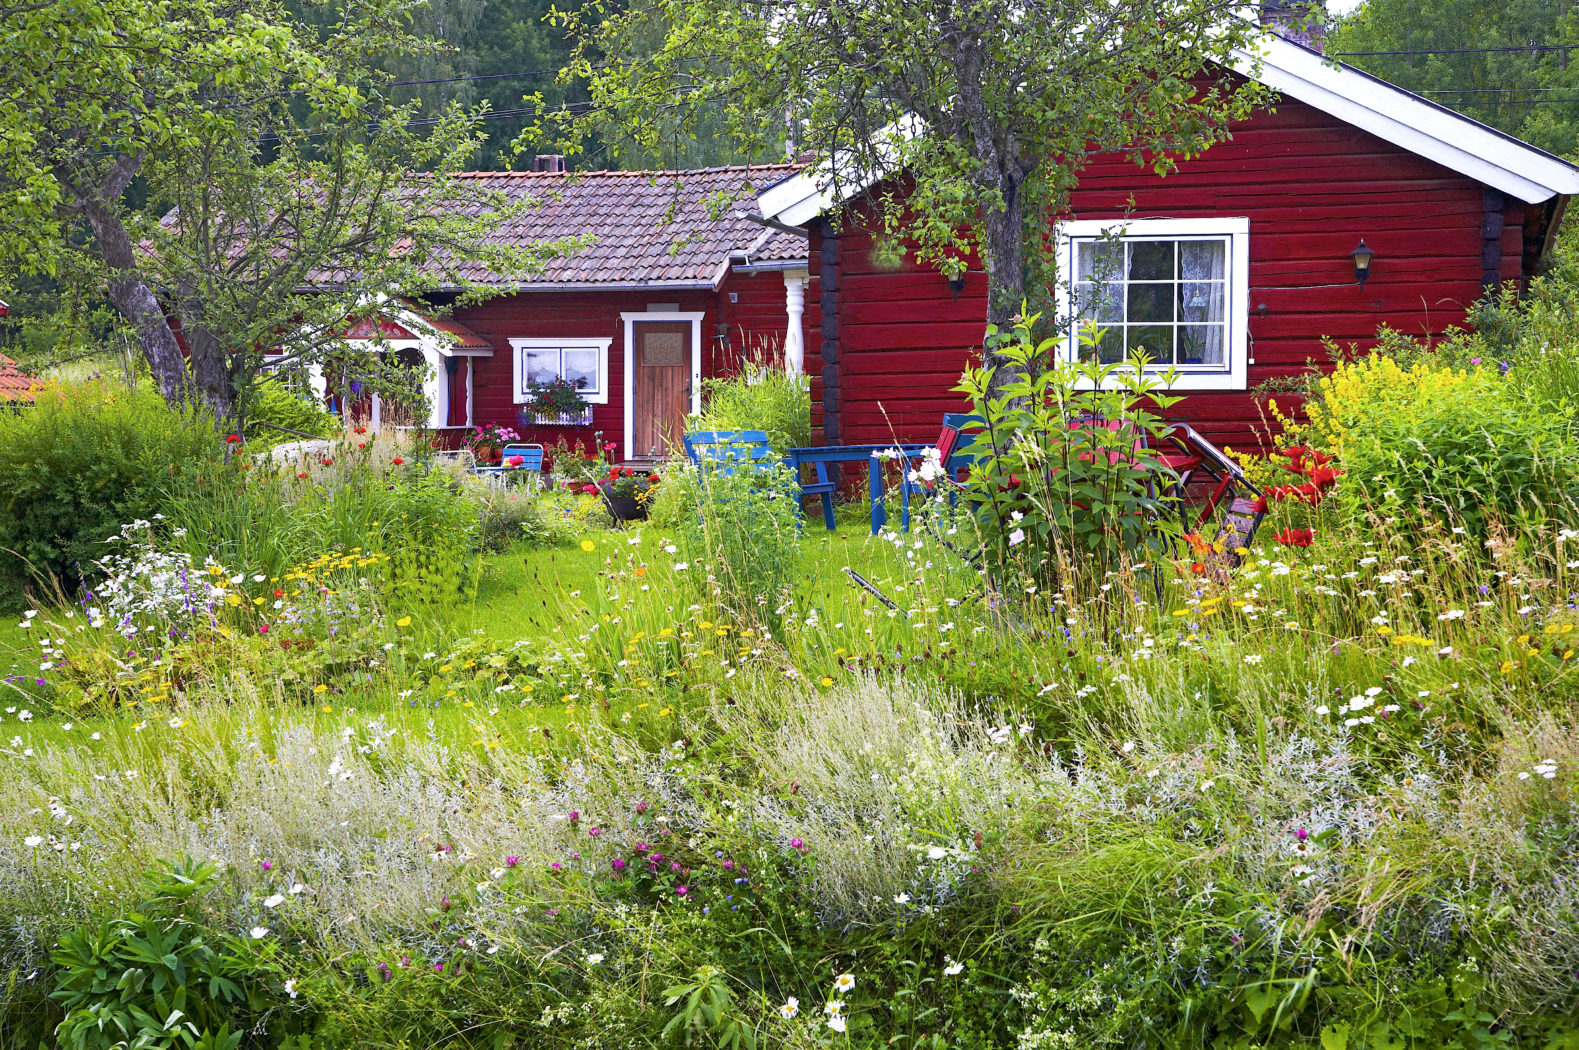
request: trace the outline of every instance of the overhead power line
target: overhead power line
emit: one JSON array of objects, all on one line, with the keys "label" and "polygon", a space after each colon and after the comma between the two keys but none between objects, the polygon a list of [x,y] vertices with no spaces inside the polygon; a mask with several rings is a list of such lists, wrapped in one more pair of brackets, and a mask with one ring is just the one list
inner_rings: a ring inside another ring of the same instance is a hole
[{"label": "overhead power line", "polygon": [[1554,44],[1550,45],[1527,45],[1475,48],[1358,51],[1352,52],[1334,52],[1334,57],[1407,56],[1467,54],[1521,53],[1579,50],[1579,44]]}]

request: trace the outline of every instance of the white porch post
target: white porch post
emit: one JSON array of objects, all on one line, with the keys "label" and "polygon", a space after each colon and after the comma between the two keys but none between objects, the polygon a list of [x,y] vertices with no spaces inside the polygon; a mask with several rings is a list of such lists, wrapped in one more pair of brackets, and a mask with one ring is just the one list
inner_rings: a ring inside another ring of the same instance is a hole
[{"label": "white porch post", "polygon": [[425,342],[421,349],[426,367],[426,372],[423,379],[423,393],[429,405],[429,428],[441,428],[447,424],[450,384],[445,357],[436,347]]},{"label": "white porch post", "polygon": [[801,375],[804,365],[804,343],[802,325],[806,288],[809,278],[808,270],[785,270],[783,274],[786,298],[787,327],[784,344],[786,372],[792,376]]}]

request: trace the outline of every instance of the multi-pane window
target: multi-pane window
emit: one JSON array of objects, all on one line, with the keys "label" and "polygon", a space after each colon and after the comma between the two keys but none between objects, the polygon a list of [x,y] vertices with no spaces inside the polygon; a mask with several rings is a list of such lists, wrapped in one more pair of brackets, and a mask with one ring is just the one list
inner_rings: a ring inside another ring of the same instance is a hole
[{"label": "multi-pane window", "polygon": [[591,403],[607,403],[607,351],[610,340],[600,339],[587,341],[519,338],[511,340],[515,356],[515,402],[523,403],[531,399],[534,388],[562,379],[574,384],[584,399]]},{"label": "multi-pane window", "polygon": [[1078,221],[1065,224],[1061,232],[1061,270],[1069,284],[1065,315],[1073,319],[1069,349],[1070,357],[1116,364],[1130,360],[1143,350],[1153,369],[1177,368],[1186,379],[1179,385],[1198,389],[1242,387],[1246,361],[1245,312],[1248,224],[1244,219],[1171,220]]},{"label": "multi-pane window", "polygon": [[1120,361],[1142,348],[1156,365],[1222,367],[1225,361],[1227,288],[1226,283],[1227,238],[1180,240],[1077,241],[1077,279],[1075,294],[1082,321],[1101,327],[1100,341],[1093,346],[1082,341],[1081,353],[1108,362]]}]

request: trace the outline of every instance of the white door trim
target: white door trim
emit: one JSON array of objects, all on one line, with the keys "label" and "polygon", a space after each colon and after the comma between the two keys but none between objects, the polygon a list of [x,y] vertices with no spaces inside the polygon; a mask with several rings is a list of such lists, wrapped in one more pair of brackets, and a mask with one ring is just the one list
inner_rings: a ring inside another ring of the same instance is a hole
[{"label": "white door trim", "polygon": [[635,324],[643,322],[670,322],[689,321],[691,326],[691,403],[689,411],[694,414],[699,412],[701,403],[701,326],[705,313],[700,311],[690,312],[677,311],[661,312],[622,312],[624,376],[623,383],[624,403],[623,408],[624,426],[622,454],[625,459],[631,459],[634,430],[634,336]]}]

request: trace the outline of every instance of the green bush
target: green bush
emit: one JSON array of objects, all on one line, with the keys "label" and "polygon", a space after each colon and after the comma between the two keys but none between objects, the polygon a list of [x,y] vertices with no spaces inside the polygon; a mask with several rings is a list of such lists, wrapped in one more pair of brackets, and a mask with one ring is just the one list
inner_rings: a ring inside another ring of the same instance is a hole
[{"label": "green bush", "polygon": [[19,414],[0,414],[0,593],[15,601],[29,577],[54,577],[72,587],[105,551],[104,542],[118,533],[122,524],[151,517],[162,509],[165,490],[177,481],[211,466],[219,460],[221,444],[210,422],[200,415],[172,410],[151,387],[126,388],[106,381],[54,388],[41,393],[35,405]]},{"label": "green bush", "polygon": [[773,449],[781,454],[789,448],[809,446],[811,438],[809,380],[805,375],[790,376],[783,369],[749,361],[742,376],[705,380],[703,386],[704,406],[701,415],[692,418],[688,427],[689,432],[753,430],[764,430]]},{"label": "green bush", "polygon": [[249,447],[260,449],[300,439],[302,434],[323,437],[333,436],[340,428],[339,420],[308,395],[292,389],[284,379],[265,375],[249,391],[246,408],[244,436]]},{"label": "green bush", "polygon": [[1315,384],[1305,407],[1310,423],[1305,432],[1316,445],[1337,455],[1346,481],[1339,489],[1340,506],[1355,516],[1421,511],[1463,523],[1482,535],[1491,521],[1552,515],[1570,518],[1579,475],[1579,451],[1568,414],[1558,405],[1530,401],[1513,379],[1485,363],[1461,369],[1429,355],[1419,355],[1405,366],[1393,357],[1374,354],[1342,364]]}]

